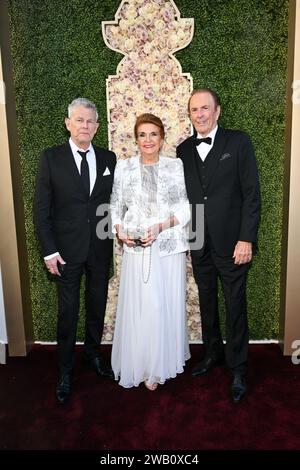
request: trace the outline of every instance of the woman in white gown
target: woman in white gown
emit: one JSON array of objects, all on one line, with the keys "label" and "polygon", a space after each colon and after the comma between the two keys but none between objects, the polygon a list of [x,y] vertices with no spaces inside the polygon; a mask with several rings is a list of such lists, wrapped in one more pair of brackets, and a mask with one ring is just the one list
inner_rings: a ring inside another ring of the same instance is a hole
[{"label": "woman in white gown", "polygon": [[111,201],[112,224],[115,232],[124,249],[122,262],[118,303],[112,353],[112,366],[116,380],[124,387],[129,388],[144,382],[148,389],[153,390],[160,384],[182,372],[185,362],[190,356],[188,342],[185,301],[186,289],[186,252],[188,248],[188,224],[190,217],[189,205],[186,194],[182,162],[178,159],[160,156],[160,151],[164,138],[164,125],[158,117],[147,113],[138,117],[134,129],[140,155],[118,161],[116,166]]}]

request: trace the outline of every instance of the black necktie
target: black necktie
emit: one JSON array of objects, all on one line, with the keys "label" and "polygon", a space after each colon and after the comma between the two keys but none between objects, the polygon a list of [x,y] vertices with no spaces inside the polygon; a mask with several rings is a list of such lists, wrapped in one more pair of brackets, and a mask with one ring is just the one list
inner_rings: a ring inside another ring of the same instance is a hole
[{"label": "black necktie", "polygon": [[193,138],[193,141],[195,144],[197,146],[202,143],[202,142],[210,145],[212,141],[212,138],[211,137],[201,138],[195,138],[197,137]]},{"label": "black necktie", "polygon": [[89,168],[88,163],[86,158],[86,154],[90,151],[88,150],[84,152],[78,150],[78,152],[81,156],[82,157],[80,174],[82,179],[83,185],[88,195],[90,195],[90,183]]}]

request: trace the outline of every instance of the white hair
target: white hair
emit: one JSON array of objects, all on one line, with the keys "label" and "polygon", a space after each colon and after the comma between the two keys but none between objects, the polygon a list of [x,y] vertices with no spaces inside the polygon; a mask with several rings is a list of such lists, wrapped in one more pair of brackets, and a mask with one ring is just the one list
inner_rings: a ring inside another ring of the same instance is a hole
[{"label": "white hair", "polygon": [[70,118],[74,108],[78,106],[82,106],[86,108],[93,109],[95,112],[96,116],[96,120],[98,120],[98,114],[97,109],[95,104],[89,100],[88,99],[79,97],[79,98],[74,99],[69,105],[68,108],[68,118]]}]

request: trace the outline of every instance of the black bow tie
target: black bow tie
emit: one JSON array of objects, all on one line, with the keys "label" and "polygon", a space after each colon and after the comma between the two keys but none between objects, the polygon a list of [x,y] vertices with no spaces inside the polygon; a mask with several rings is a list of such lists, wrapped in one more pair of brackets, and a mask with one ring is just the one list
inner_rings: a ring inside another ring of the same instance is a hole
[{"label": "black bow tie", "polygon": [[195,138],[197,137],[193,138],[193,142],[194,142],[196,146],[200,145],[202,142],[207,144],[210,145],[211,145],[212,139],[211,137],[201,138]]}]

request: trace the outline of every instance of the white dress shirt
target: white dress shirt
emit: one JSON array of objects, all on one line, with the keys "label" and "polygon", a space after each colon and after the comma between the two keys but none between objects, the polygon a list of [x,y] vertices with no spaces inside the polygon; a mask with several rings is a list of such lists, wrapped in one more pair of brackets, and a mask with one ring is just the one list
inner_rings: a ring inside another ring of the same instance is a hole
[{"label": "white dress shirt", "polygon": [[[196,148],[197,148],[197,151],[200,157],[203,162],[205,161],[206,157],[213,146],[215,137],[218,127],[218,125],[216,125],[216,127],[205,137],[211,137],[212,141],[211,140],[211,144],[208,144],[203,142],[199,144]],[[202,135],[198,133],[197,136],[197,138],[203,138],[203,136]]]},{"label": "white dress shirt", "polygon": [[69,141],[75,162],[79,172],[80,174],[82,157],[81,156],[78,152],[78,150],[84,152],[89,151],[86,156],[89,168],[90,186],[90,195],[92,191],[96,180],[97,171],[96,162],[96,158],[94,150],[94,149],[91,143],[88,148],[88,149],[85,150],[80,148],[73,142],[71,138],[70,137]]}]

